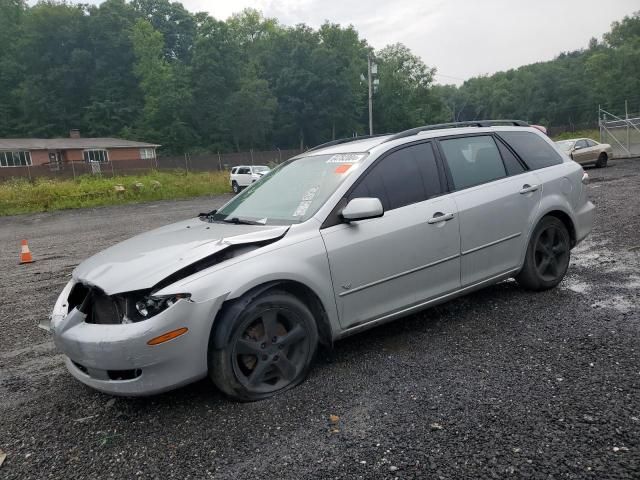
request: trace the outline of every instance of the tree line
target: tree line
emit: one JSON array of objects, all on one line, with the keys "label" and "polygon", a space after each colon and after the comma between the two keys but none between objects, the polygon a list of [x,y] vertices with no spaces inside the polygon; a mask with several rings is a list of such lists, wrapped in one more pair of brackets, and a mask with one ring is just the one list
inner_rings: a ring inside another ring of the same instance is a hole
[{"label": "tree line", "polygon": [[117,136],[159,143],[167,153],[306,147],[332,139],[368,133],[367,89],[367,59],[370,55],[378,65],[379,84],[374,95],[374,131],[391,132],[431,123],[489,118],[519,118],[547,125],[564,125],[597,120],[597,105],[620,105],[628,98],[640,109],[640,17],[638,13],[616,22],[601,41],[593,39],[585,49],[562,54],[553,60],[469,80],[459,87],[434,84],[435,68],[429,66],[402,44],[393,44],[376,51],[351,27],[327,22],[315,30],[307,25],[285,26],[251,8],[220,22],[206,13],[190,13],[180,3],[167,0],[107,0],[98,6],[42,1],[30,7],[24,0],[0,0],[0,137],[63,137],[71,128],[79,128],[84,136]]}]

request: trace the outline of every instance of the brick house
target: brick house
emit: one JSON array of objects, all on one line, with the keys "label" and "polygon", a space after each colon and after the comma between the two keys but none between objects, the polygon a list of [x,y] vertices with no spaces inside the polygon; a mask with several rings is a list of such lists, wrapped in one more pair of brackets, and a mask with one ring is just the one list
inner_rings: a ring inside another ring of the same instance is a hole
[{"label": "brick house", "polygon": [[160,145],[156,144],[126,140],[115,138],[82,138],[77,130],[71,130],[69,138],[37,139],[33,138],[19,139],[0,139],[0,176],[9,176],[8,170],[13,170],[12,175],[21,176],[20,170],[26,170],[30,167],[47,168],[54,171],[63,169],[70,162],[89,165],[114,163],[126,168],[126,165],[153,164],[156,158],[156,150]]}]

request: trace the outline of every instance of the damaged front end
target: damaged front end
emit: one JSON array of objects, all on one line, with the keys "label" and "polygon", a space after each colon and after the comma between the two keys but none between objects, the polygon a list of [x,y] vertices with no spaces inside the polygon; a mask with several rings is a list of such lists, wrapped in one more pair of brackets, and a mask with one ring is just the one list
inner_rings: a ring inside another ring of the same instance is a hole
[{"label": "damaged front end", "polygon": [[85,322],[93,324],[127,324],[146,320],[167,309],[180,300],[190,300],[190,294],[178,294],[167,296],[154,296],[151,290],[143,290],[107,296],[99,287],[88,286],[81,283],[76,283],[69,294],[68,301],[68,310],[76,308],[86,316]]},{"label": "damaged front end", "polygon": [[204,240],[193,224],[186,223],[197,238],[190,237],[191,244],[180,249],[170,231],[165,231],[165,244],[149,239],[146,243],[135,237],[97,255],[78,266],[60,295],[49,319],[40,323],[40,327],[51,332],[56,346],[66,357],[66,366],[72,375],[87,385],[104,392],[122,395],[145,395],[167,390],[205,376],[207,372],[207,350],[212,321],[227,296],[223,293],[193,299],[190,292],[163,294],[163,290],[188,277],[279,240],[286,233],[286,229],[262,229],[233,236]]}]

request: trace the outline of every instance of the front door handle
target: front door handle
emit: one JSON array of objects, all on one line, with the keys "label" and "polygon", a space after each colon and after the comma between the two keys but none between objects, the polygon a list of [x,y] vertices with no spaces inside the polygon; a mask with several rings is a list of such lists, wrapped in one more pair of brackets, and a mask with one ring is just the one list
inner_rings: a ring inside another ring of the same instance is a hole
[{"label": "front door handle", "polygon": [[520,191],[520,194],[525,194],[537,191],[539,187],[539,185],[533,185],[525,184]]},{"label": "front door handle", "polygon": [[428,221],[429,224],[434,224],[442,222],[448,221],[454,218],[454,214],[452,213],[447,213],[445,214],[441,212],[436,212]]}]

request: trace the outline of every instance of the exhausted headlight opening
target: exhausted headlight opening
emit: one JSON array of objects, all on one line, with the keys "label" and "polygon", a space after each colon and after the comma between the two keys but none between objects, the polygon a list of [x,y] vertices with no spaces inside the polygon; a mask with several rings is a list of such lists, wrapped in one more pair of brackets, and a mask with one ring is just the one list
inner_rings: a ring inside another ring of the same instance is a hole
[{"label": "exhausted headlight opening", "polygon": [[[137,313],[144,319],[151,318],[169,308],[182,299],[190,300],[190,294],[183,293],[181,294],[177,294],[165,296],[154,296],[153,294],[145,296],[135,302],[134,306]],[[122,318],[122,323],[133,323],[135,320],[128,318],[126,314]]]}]

